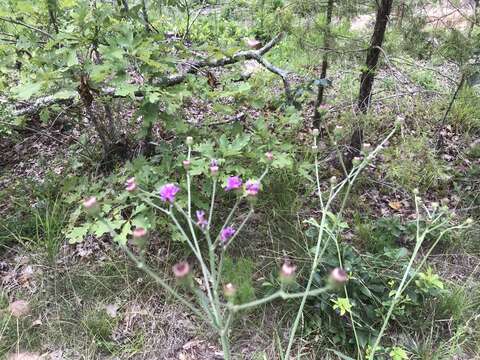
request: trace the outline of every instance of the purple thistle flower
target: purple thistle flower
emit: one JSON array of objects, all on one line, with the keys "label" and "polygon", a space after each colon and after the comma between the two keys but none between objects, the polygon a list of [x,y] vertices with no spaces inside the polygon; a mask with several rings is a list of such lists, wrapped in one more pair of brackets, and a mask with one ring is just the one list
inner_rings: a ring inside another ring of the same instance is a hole
[{"label": "purple thistle flower", "polygon": [[254,180],[248,180],[245,185],[245,191],[248,196],[256,196],[260,190],[260,184],[258,181]]},{"label": "purple thistle flower", "polygon": [[134,177],[130,177],[132,178],[127,179],[125,185],[125,189],[130,192],[133,192],[136,188],[137,187],[136,182]]},{"label": "purple thistle flower", "polygon": [[225,245],[228,241],[230,239],[233,237],[236,231],[234,228],[230,227],[227,227],[223,229],[220,234],[220,238],[223,244]]},{"label": "purple thistle flower", "polygon": [[205,217],[205,211],[201,210],[197,210],[196,212],[197,222],[196,224],[203,229],[206,229],[208,224],[207,218],[206,220]]},{"label": "purple thistle flower", "polygon": [[160,196],[162,201],[167,202],[173,203],[176,195],[180,190],[181,189],[174,184],[170,183],[170,184],[163,185],[160,189]]},{"label": "purple thistle flower", "polygon": [[243,182],[239,176],[231,176],[227,178],[227,183],[224,189],[227,191],[239,189],[242,185]]}]

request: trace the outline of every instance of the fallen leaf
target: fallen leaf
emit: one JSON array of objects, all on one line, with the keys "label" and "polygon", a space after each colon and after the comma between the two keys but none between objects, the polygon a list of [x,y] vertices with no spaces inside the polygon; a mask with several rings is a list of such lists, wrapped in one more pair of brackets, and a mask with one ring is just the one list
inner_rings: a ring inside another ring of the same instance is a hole
[{"label": "fallen leaf", "polygon": [[13,316],[17,318],[25,316],[29,314],[30,312],[30,306],[27,301],[22,300],[18,300],[13,302],[9,305],[9,310],[12,315]]},{"label": "fallen leaf", "polygon": [[105,308],[106,312],[109,316],[113,318],[117,317],[117,315],[118,305],[114,304],[107,304]]},{"label": "fallen leaf", "polygon": [[7,360],[39,360],[42,358],[36,353],[29,353],[25,352],[27,353],[22,353],[12,354],[7,357]]},{"label": "fallen leaf", "polygon": [[388,203],[389,207],[393,209],[398,211],[399,210],[402,208],[402,203],[399,201],[389,201]]}]

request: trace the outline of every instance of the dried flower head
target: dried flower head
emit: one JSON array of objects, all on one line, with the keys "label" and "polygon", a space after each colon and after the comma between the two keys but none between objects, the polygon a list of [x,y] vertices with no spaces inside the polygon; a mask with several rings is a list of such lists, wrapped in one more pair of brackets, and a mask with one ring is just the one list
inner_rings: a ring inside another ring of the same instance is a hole
[{"label": "dried flower head", "polygon": [[346,271],[341,268],[337,267],[338,268],[333,269],[330,275],[331,280],[335,283],[340,284],[341,284],[345,283],[348,279],[348,275]]},{"label": "dried flower head", "polygon": [[190,266],[187,261],[183,261],[176,264],[172,267],[172,272],[173,270],[174,276],[178,279],[182,279],[189,275],[190,271]]},{"label": "dried flower head", "polygon": [[260,182],[256,180],[248,180],[245,184],[245,192],[247,196],[256,196],[260,190]]},{"label": "dried flower head", "polygon": [[208,222],[206,218],[205,217],[205,211],[201,210],[197,210],[196,212],[197,222],[196,224],[200,227],[205,230],[207,228],[208,224]]},{"label": "dried flower head", "polygon": [[23,300],[19,300],[12,302],[9,306],[9,310],[12,316],[16,318],[19,318],[25,316],[29,314],[31,309],[29,304],[27,301]]},{"label": "dried flower head", "polygon": [[177,194],[180,190],[181,189],[174,184],[170,183],[170,184],[163,185],[160,189],[160,197],[162,201],[167,202],[173,203],[175,200],[176,193]]},{"label": "dried flower head", "polygon": [[239,176],[231,176],[227,178],[227,182],[225,187],[225,191],[229,191],[239,189],[241,188],[243,182]]},{"label": "dried flower head", "polygon": [[223,229],[222,229],[220,234],[220,238],[223,244],[225,245],[234,235],[236,231],[233,227],[227,227]]},{"label": "dried flower head", "polygon": [[136,189],[137,185],[134,177],[130,177],[132,178],[127,179],[125,183],[125,187],[126,191],[132,192],[133,191]]}]

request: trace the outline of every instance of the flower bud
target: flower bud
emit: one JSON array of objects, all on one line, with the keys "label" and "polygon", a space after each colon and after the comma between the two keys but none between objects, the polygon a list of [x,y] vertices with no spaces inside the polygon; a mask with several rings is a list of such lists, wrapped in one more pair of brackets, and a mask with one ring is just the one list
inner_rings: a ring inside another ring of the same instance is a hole
[{"label": "flower bud", "polygon": [[183,160],[182,164],[183,164],[184,169],[188,171],[190,167],[191,163],[190,160]]},{"label": "flower bud", "polygon": [[343,126],[337,125],[334,130],[334,136],[337,140],[342,138],[343,136],[344,131]]},{"label": "flower bud", "polygon": [[336,176],[332,176],[330,179],[330,184],[332,185],[336,185],[338,181]]},{"label": "flower bud", "polygon": [[362,162],[362,158],[360,157],[354,157],[352,160],[352,164],[355,166],[357,166]]},{"label": "flower bud", "polygon": [[142,249],[145,248],[145,247],[147,243],[147,230],[141,227],[138,227],[134,229],[132,234],[134,243],[139,247]]},{"label": "flower bud", "polygon": [[172,272],[173,270],[174,275],[178,280],[185,279],[190,273],[190,267],[188,263],[189,262],[183,261],[176,264],[172,267]]},{"label": "flower bud", "polygon": [[280,281],[285,284],[289,284],[293,283],[296,277],[296,266],[290,261],[285,261],[282,266],[280,272]]},{"label": "flower bud", "polygon": [[268,162],[272,162],[274,160],[274,156],[272,152],[268,151],[270,152],[266,152],[265,155],[266,158]]},{"label": "flower bud", "polygon": [[96,197],[92,196],[83,201],[83,205],[89,214],[93,215],[99,212],[100,209]]},{"label": "flower bud", "polygon": [[312,145],[312,146],[311,148],[313,153],[318,153],[319,148],[318,147],[317,145]]},{"label": "flower bud", "polygon": [[316,137],[317,136],[319,135],[319,130],[318,128],[314,128],[312,131],[312,135]]},{"label": "flower bud", "polygon": [[189,147],[190,146],[193,144],[193,137],[189,136],[186,138],[186,143]]},{"label": "flower bud", "polygon": [[219,171],[218,162],[214,159],[211,160],[210,169],[210,173],[212,177],[217,177]]},{"label": "flower bud", "polygon": [[348,275],[346,271],[341,268],[337,267],[338,268],[333,269],[331,273],[330,274],[330,281],[334,284],[336,285],[343,284],[348,281]]},{"label": "flower bud", "polygon": [[417,188],[416,188],[414,190],[413,188],[413,193],[416,197],[419,193],[419,189]]},{"label": "flower bud", "polygon": [[229,300],[232,300],[236,293],[236,289],[235,287],[232,283],[228,283],[224,286],[223,290],[225,298]]},{"label": "flower bud", "polygon": [[369,155],[372,151],[372,147],[370,143],[363,143],[362,146],[362,154],[367,155]]}]

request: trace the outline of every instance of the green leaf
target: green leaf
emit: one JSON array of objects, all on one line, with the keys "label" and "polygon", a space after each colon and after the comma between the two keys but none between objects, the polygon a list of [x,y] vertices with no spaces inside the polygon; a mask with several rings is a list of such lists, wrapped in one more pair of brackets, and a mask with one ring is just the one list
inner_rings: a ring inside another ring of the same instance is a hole
[{"label": "green leaf", "polygon": [[21,85],[18,86],[12,89],[12,93],[16,94],[16,97],[21,100],[25,100],[30,98],[41,90],[43,86],[43,82],[39,82],[37,83],[29,83]]},{"label": "green leaf", "polygon": [[131,84],[125,83],[123,84],[118,86],[115,91],[115,94],[119,96],[128,96],[132,98],[134,98],[135,90],[136,92],[139,88],[139,86],[134,84]]},{"label": "green leaf", "polygon": [[330,351],[331,351],[336,355],[342,359],[345,360],[356,360],[336,350],[332,349],[326,349]]},{"label": "green leaf", "polygon": [[125,245],[127,242],[127,238],[130,233],[131,235],[132,230],[131,229],[131,224],[128,220],[127,222],[125,222],[120,232],[121,233],[117,233],[114,238],[114,241],[118,242],[121,245]]},{"label": "green leaf", "polygon": [[66,239],[68,240],[70,244],[73,244],[82,242],[84,238],[87,234],[89,232],[90,224],[87,223],[81,226],[75,227],[74,227],[68,231],[65,235]]},{"label": "green leaf", "polygon": [[79,63],[77,56],[76,51],[72,49],[71,48],[68,52],[67,57],[67,66],[70,67],[76,65],[80,64]]},{"label": "green leaf", "polygon": [[73,90],[61,90],[59,91],[52,96],[57,99],[69,99],[77,96],[77,92]]}]

